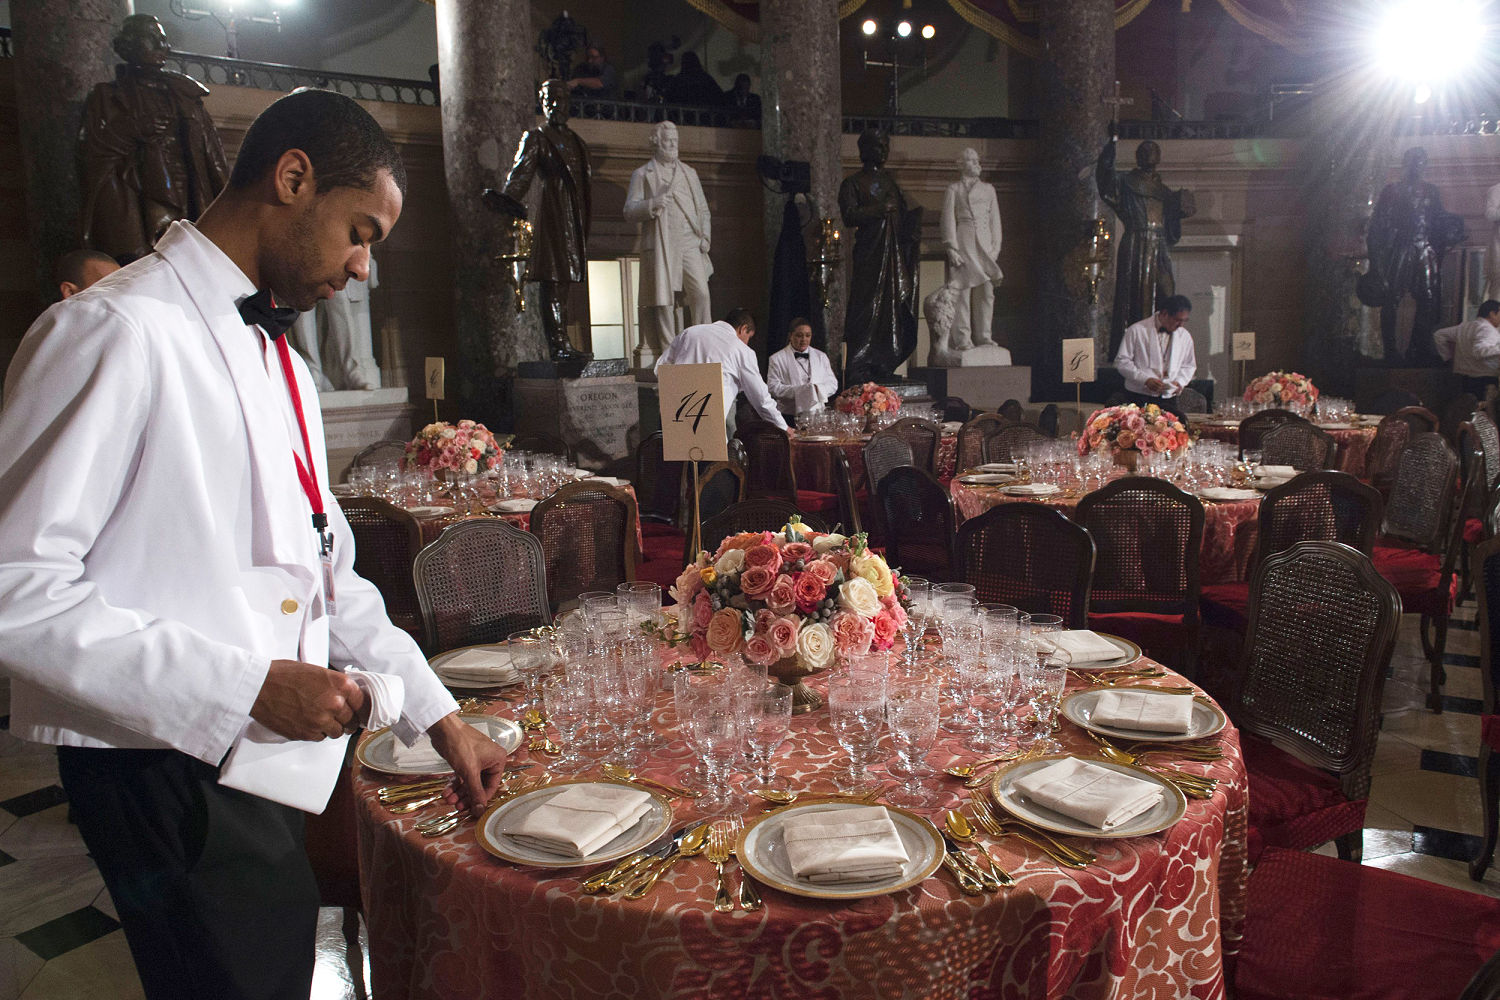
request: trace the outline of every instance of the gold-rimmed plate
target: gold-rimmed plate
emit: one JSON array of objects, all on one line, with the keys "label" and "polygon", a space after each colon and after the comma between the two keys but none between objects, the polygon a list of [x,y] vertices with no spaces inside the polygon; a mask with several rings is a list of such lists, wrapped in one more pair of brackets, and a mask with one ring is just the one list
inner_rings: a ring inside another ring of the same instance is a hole
[{"label": "gold-rimmed plate", "polygon": [[1189,694],[1163,693],[1163,697],[1193,698],[1193,711],[1188,732],[1179,734],[1127,729],[1093,722],[1092,715],[1100,697],[1108,690],[1151,690],[1151,685],[1135,686],[1119,686],[1112,688],[1095,688],[1078,692],[1065,698],[1060,707],[1062,714],[1080,727],[1104,736],[1139,742],[1185,742],[1209,737],[1223,730],[1227,721],[1224,713],[1211,703]]},{"label": "gold-rimmed plate", "polygon": [[[664,796],[638,785],[604,779],[574,779],[550,784],[490,806],[475,825],[476,839],[485,851],[503,860],[536,867],[565,868],[589,866],[618,860],[645,847],[667,832],[672,822],[672,807]],[[519,820],[569,786],[578,784],[598,786],[612,785],[648,793],[652,800],[647,812],[630,828],[596,851],[581,858],[555,854],[518,842],[501,831],[500,827],[509,819]]]},{"label": "gold-rimmed plate", "polygon": [[1118,655],[1108,659],[1084,662],[1074,662],[1071,668],[1079,672],[1093,672],[1126,667],[1135,663],[1142,657],[1142,651],[1139,645],[1127,639],[1109,633],[1094,631],[1095,635],[1120,649]]},{"label": "gold-rimmed plate", "polygon": [[1162,789],[1162,798],[1154,807],[1110,830],[1103,830],[1056,812],[1033,801],[1015,786],[1016,781],[1039,769],[1076,754],[1054,754],[1017,762],[1001,769],[992,780],[990,790],[993,800],[1009,814],[1038,828],[1058,834],[1101,839],[1121,839],[1158,833],[1174,825],[1186,812],[1186,798],[1175,785],[1146,769],[1093,758],[1078,757],[1093,764],[1156,784]]},{"label": "gold-rimmed plate", "polygon": [[811,434],[807,435],[798,435],[796,440],[805,443],[829,443],[837,440],[836,436],[829,434]]},{"label": "gold-rimmed plate", "polygon": [[[441,766],[423,766],[403,765],[396,760],[395,749],[398,739],[390,727],[371,731],[356,749],[355,756],[361,765],[382,773],[401,775],[440,775],[452,773],[452,768],[444,761]],[[508,753],[517,749],[522,741],[521,729],[515,722],[500,717],[484,715],[460,715],[460,719],[497,744]]]},{"label": "gold-rimmed plate", "polygon": [[966,485],[987,485],[994,486],[1007,485],[1015,482],[1015,475],[1000,473],[975,473],[959,477],[959,481]]},{"label": "gold-rimmed plate", "polygon": [[497,657],[505,655],[505,643],[492,643],[460,647],[446,651],[429,659],[429,665],[437,675],[444,685],[452,689],[471,690],[494,688],[509,686],[519,683],[521,679],[519,673],[511,667],[511,676],[492,679],[482,679],[452,675],[445,670],[444,665],[464,653],[473,650],[494,651]]},{"label": "gold-rimmed plate", "polygon": [[868,807],[867,803],[831,799],[790,806],[767,813],[746,826],[738,839],[735,854],[746,872],[763,884],[802,897],[829,900],[849,900],[881,896],[916,885],[931,875],[941,864],[945,849],[940,836],[932,824],[913,813],[894,807],[886,807],[909,858],[900,876],[892,879],[843,885],[819,884],[799,879],[794,875],[785,851],[784,824],[788,816]]}]

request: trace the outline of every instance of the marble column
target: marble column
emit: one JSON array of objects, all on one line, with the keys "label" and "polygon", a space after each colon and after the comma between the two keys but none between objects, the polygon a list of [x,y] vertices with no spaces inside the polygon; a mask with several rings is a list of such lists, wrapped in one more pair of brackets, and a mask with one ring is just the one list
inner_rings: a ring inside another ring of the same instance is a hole
[{"label": "marble column", "polygon": [[[841,179],[841,91],[838,0],[764,0],[760,5],[761,48],[762,136],[764,153],[779,159],[808,161],[811,165],[811,196],[817,215],[838,218],[837,195]],[[846,261],[835,279],[827,310],[821,310],[827,350],[836,371],[843,370],[840,362],[849,240],[844,239]],[[765,222],[768,274],[782,226],[785,197],[767,192],[765,199]],[[814,255],[819,228],[816,217],[803,228],[809,255]],[[815,297],[811,308],[819,311],[821,303]]]},{"label": "marble column", "polygon": [[1113,91],[1115,59],[1114,7],[1112,0],[1052,0],[1040,5],[1042,56],[1037,62],[1037,110],[1041,125],[1037,150],[1038,234],[1038,290],[1037,339],[1017,361],[1029,360],[1033,367],[1033,400],[1072,398],[1061,382],[1061,340],[1093,336],[1096,342],[1096,357],[1102,362],[1107,355],[1107,315],[1112,296],[1108,280],[1099,282],[1098,301],[1091,304],[1087,283],[1082,281],[1080,256],[1093,219],[1109,212],[1099,200],[1092,167],[1106,140],[1111,107],[1102,101]]},{"label": "marble column", "polygon": [[547,357],[534,302],[528,301],[526,314],[516,314],[507,266],[492,259],[501,249],[506,232],[503,216],[484,207],[479,197],[486,187],[500,187],[522,133],[534,123],[535,89],[538,71],[529,0],[493,0],[484,4],[463,0],[436,0],[443,150],[454,246],[455,315],[458,352],[449,382],[465,415],[499,428],[510,424],[507,376],[519,362]]},{"label": "marble column", "polygon": [[21,154],[26,177],[27,212],[37,256],[38,280],[44,287],[44,301],[51,301],[57,292],[50,282],[50,266],[55,257],[80,245],[79,138],[84,102],[95,84],[112,79],[115,60],[110,43],[130,9],[128,0],[11,0],[10,13],[15,40],[15,70]]}]

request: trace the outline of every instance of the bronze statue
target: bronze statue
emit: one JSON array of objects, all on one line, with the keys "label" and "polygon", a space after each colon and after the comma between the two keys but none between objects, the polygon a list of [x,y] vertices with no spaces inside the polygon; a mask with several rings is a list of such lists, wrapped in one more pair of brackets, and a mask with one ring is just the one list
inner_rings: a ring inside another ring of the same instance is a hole
[{"label": "bronze statue", "polygon": [[586,281],[586,245],[591,213],[591,188],[589,154],[584,141],[566,125],[570,110],[567,85],[560,79],[548,79],[539,88],[539,98],[546,122],[523,133],[512,167],[500,190],[487,189],[482,196],[487,205],[513,217],[525,218],[528,212],[522,201],[538,174],[542,183],[540,206],[534,225],[533,250],[525,280],[539,282],[542,319],[553,361],[586,361],[592,356],[573,347],[567,337],[566,306],[572,283]]},{"label": "bronze statue", "polygon": [[889,379],[916,347],[918,291],[918,255],[922,208],[908,209],[902,190],[884,166],[889,152],[889,138],[878,130],[866,130],[857,141],[863,168],[843,181],[837,198],[844,223],[855,229],[851,281],[844,329],[848,352],[844,384]]},{"label": "bronze statue", "polygon": [[[1440,362],[1431,338],[1440,318],[1440,265],[1442,256],[1465,237],[1463,218],[1444,211],[1437,187],[1421,180],[1428,156],[1422,147],[1412,147],[1403,156],[1403,179],[1386,185],[1378,197],[1368,225],[1367,246],[1370,266],[1356,288],[1363,304],[1381,309],[1381,333],[1386,363],[1409,362],[1432,366]],[[1396,337],[1397,310],[1402,298],[1409,293],[1416,301],[1416,312],[1406,353],[1400,352]]]},{"label": "bronze statue", "polygon": [[1129,172],[1116,172],[1117,135],[1113,122],[1109,128],[1109,141],[1096,160],[1096,182],[1101,199],[1113,210],[1125,228],[1116,255],[1115,294],[1109,345],[1111,356],[1117,351],[1125,328],[1155,313],[1158,303],[1175,293],[1175,281],[1169,251],[1181,238],[1181,221],[1195,213],[1196,203],[1191,191],[1168,189],[1156,171],[1161,158],[1160,146],[1149,140],[1140,143],[1135,152],[1137,167]]},{"label": "bronze statue", "polygon": [[116,80],[95,86],[86,103],[82,139],[84,209],[82,215],[84,244],[127,262],[146,254],[174,219],[195,220],[225,186],[228,172],[220,138],[201,101],[209,90],[188,76],[162,68],[170,49],[162,25],[153,15],[138,14],[127,16],[112,46],[125,63],[116,67]]}]

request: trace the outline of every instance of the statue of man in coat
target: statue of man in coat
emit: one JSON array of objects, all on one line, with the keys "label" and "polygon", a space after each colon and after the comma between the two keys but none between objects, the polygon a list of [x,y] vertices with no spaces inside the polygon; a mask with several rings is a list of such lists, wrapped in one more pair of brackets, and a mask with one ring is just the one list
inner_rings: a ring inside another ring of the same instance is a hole
[{"label": "statue of man in coat", "polygon": [[677,126],[668,120],[655,125],[648,135],[654,158],[632,172],[623,209],[625,219],[640,224],[641,266],[638,296],[642,337],[636,365],[649,368],[683,327],[713,322],[708,281],[714,271],[710,259],[711,215],[696,170],[678,159],[679,141]]},{"label": "statue of man in coat", "polygon": [[1002,239],[1001,219],[994,187],[980,180],[981,170],[979,155],[973,148],[965,148],[959,159],[960,179],[947,187],[943,203],[941,225],[942,241],[946,253],[945,284],[956,290],[954,317],[948,338],[948,350],[957,351],[993,344],[992,330],[995,289],[1003,277],[998,261]]}]

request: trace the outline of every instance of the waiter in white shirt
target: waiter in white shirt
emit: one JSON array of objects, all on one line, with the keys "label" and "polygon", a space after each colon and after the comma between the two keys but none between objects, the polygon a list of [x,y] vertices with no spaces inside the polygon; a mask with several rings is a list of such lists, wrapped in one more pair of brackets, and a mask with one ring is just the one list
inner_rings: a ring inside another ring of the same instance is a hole
[{"label": "waiter in white shirt", "polygon": [[761,376],[755,352],[748,346],[756,331],[754,318],[747,308],[734,308],[721,321],[688,327],[673,340],[655,366],[657,372],[665,365],[720,363],[723,383],[723,397],[727,434],[732,437],[735,429],[735,401],[742,391],[760,418],[784,430],[787,426]]},{"label": "waiter in white shirt", "polygon": [[766,379],[769,392],[777,401],[783,414],[793,414],[819,408],[838,393],[838,382],[826,353],[811,347],[812,329],[809,320],[798,316],[790,324],[787,346],[770,357]]},{"label": "waiter in white shirt", "polygon": [[1181,416],[1177,398],[1182,390],[1194,377],[1196,366],[1194,340],[1185,325],[1191,311],[1191,302],[1186,296],[1174,295],[1165,299],[1156,314],[1126,328],[1115,358],[1116,367],[1124,378],[1126,392],[1130,402],[1143,406],[1152,403]]},{"label": "waiter in white shirt", "polygon": [[1489,299],[1480,304],[1477,318],[1456,326],[1436,330],[1433,335],[1435,349],[1444,361],[1452,361],[1453,371],[1460,376],[1464,391],[1472,393],[1482,401],[1488,388],[1497,384],[1497,376],[1500,372],[1500,307],[1500,301]]}]

